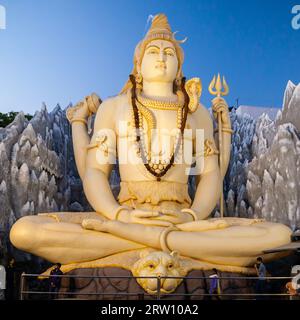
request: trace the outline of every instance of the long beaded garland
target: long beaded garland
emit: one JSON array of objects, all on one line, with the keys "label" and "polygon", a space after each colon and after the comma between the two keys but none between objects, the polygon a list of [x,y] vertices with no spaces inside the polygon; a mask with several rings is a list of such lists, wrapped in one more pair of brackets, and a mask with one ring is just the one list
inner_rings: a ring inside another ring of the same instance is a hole
[{"label": "long beaded garland", "polygon": [[136,141],[139,146],[140,144],[141,155],[143,163],[148,172],[149,172],[158,179],[156,180],[160,181],[161,179],[168,171],[174,163],[175,157],[177,154],[181,145],[187,118],[188,111],[189,97],[185,89],[185,76],[181,82],[181,88],[184,95],[184,105],[182,110],[183,112],[183,118],[181,122],[180,133],[178,136],[178,141],[176,145],[175,150],[172,155],[168,163],[163,167],[158,164],[153,164],[149,161],[151,160],[150,155],[145,155],[145,151],[142,145],[141,136],[143,136],[143,133],[141,133],[141,129],[143,129],[140,124],[142,117],[140,113],[136,104],[137,101],[135,76],[131,74],[129,77],[132,84],[131,99],[133,109],[134,117],[134,123],[136,131]]}]

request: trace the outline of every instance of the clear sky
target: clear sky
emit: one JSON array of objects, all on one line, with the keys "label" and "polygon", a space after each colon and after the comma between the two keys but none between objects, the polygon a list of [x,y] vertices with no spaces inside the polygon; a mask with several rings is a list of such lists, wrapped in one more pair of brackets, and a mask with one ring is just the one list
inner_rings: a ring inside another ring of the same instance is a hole
[{"label": "clear sky", "polygon": [[59,103],[63,108],[70,102],[75,103],[94,91],[103,99],[118,93],[127,79],[132,67],[133,52],[136,44],[144,35],[148,15],[162,12],[167,15],[173,31],[179,30],[177,38],[189,37],[183,46],[186,58],[183,69],[187,78],[196,76],[201,78],[203,85],[202,102],[209,107],[211,97],[207,89],[212,76],[218,72],[225,75],[231,91],[227,99],[229,105],[233,105],[238,96],[240,104],[281,107],[283,94],[287,81],[300,82],[300,30],[294,30],[291,25],[292,15],[291,10],[300,0],[200,0],[196,1],[188,0],[116,0],[110,1],[91,0],[0,0],[0,5],[5,6],[7,28],[0,31],[0,113],[12,110],[32,113],[39,109],[44,101],[50,111]]}]

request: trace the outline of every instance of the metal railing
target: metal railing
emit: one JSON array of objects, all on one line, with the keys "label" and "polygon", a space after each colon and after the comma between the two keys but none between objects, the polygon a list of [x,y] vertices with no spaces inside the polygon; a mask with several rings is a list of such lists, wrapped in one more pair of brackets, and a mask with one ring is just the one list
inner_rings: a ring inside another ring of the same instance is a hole
[{"label": "metal railing", "polygon": [[[60,292],[40,291],[35,291],[27,290],[28,284],[28,278],[41,278],[48,279],[50,276],[43,276],[39,274],[31,274],[21,273],[20,290],[20,299],[24,300],[31,294],[37,295],[60,296],[129,296],[136,296],[142,299],[147,296],[160,300],[164,295],[171,299],[178,296],[187,297],[218,297],[216,298],[226,297],[248,298],[249,299],[267,297],[292,297],[291,293],[222,293],[224,292],[216,293],[166,293],[162,292],[161,279],[179,279],[183,281],[196,280],[210,280],[211,278],[207,276],[192,277],[188,276],[187,277],[159,276],[90,276],[84,275],[80,276],[76,275],[52,275],[50,277],[68,278],[108,279],[156,279],[157,283],[157,287],[156,294],[151,294],[144,292],[134,292],[136,293],[122,292],[109,293],[101,292],[91,292],[87,293],[81,292],[64,291]],[[219,277],[220,284],[225,280],[232,280],[236,279],[241,280],[262,280],[257,277],[229,276]],[[288,277],[266,277],[263,279],[267,281],[284,280],[287,282],[293,278],[292,276]]]}]

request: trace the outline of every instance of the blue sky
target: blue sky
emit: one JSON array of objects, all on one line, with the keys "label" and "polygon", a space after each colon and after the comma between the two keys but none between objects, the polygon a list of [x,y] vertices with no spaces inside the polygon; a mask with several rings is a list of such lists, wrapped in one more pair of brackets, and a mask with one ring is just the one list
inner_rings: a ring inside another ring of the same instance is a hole
[{"label": "blue sky", "polygon": [[283,94],[287,81],[300,82],[300,30],[294,30],[291,25],[292,15],[291,10],[300,0],[254,0],[250,1],[232,0],[159,0],[123,0],[106,1],[82,0],[0,0],[0,5],[4,5],[6,9],[7,28],[0,31],[0,112],[6,112],[12,110],[33,113],[40,108],[43,101],[51,111],[59,102],[63,108],[70,102],[75,103],[92,92],[96,92],[102,99],[118,93],[127,79],[131,70],[133,53],[136,44],[144,35],[148,15],[161,12],[167,15],[173,31],[179,30],[178,38],[188,37],[188,41],[183,45],[186,59],[183,68],[186,77],[200,77],[203,84],[202,102],[209,108],[211,97],[207,89],[212,76],[218,72],[225,75],[231,90],[227,98],[228,104],[233,105],[238,97],[241,104],[281,107]]}]

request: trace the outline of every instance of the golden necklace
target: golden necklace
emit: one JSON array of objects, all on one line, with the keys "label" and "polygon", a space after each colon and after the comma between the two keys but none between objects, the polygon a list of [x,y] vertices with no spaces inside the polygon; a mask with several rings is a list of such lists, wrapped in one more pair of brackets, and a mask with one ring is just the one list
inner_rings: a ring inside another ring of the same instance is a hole
[{"label": "golden necklace", "polygon": [[165,110],[177,110],[178,108],[182,108],[184,103],[183,102],[183,94],[180,92],[178,92],[178,101],[172,101],[154,100],[147,98],[143,96],[138,92],[137,95],[137,101],[145,107],[154,109]]}]

